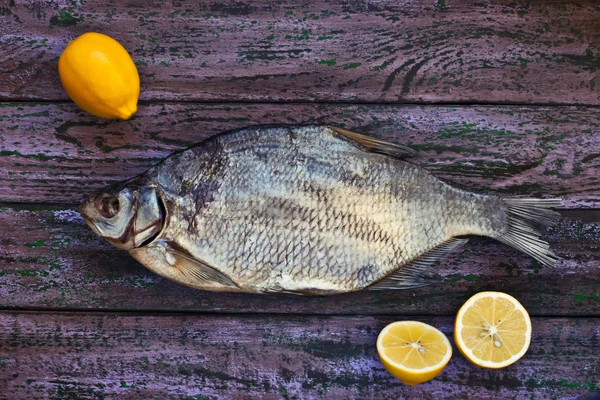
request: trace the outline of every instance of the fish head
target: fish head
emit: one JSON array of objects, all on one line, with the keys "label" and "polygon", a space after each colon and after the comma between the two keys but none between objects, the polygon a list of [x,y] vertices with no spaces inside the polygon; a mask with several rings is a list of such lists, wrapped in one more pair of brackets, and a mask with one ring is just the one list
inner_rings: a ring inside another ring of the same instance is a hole
[{"label": "fish head", "polygon": [[121,250],[129,250],[143,246],[151,242],[159,235],[163,228],[165,217],[165,207],[160,199],[156,188],[150,185],[131,182],[126,182],[113,185],[91,195],[82,203],[80,210],[82,217],[94,232]]}]

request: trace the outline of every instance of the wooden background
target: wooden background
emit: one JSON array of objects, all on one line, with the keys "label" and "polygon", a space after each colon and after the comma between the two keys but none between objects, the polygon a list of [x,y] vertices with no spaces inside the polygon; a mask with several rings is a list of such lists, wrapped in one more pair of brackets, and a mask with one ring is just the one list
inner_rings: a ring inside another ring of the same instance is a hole
[{"label": "wooden background", "polygon": [[[238,399],[443,398],[580,398],[600,393],[600,5],[595,0],[437,1],[208,1],[78,0],[66,1],[0,0],[0,398]],[[428,273],[429,287],[400,292],[360,293],[324,298],[220,294],[191,290],[158,277],[93,234],[76,211],[81,197],[93,190],[140,173],[166,155],[223,130],[255,124],[327,122],[414,147],[420,153],[413,161],[452,183],[481,192],[566,198],[562,221],[546,235],[561,260],[555,269],[545,268],[520,253],[491,240],[477,238]],[[381,327],[394,320],[416,319],[435,325],[451,337],[454,315],[465,299],[482,290],[500,290],[516,296],[532,315],[533,336],[530,350],[517,364],[496,372],[471,366],[457,351],[443,374],[427,384],[407,388],[386,373],[378,360],[374,342]],[[128,122],[98,119],[78,109],[65,95],[57,75],[57,59],[69,40],[87,31],[103,32],[119,40],[130,52],[140,71],[142,90],[138,115]]]}]

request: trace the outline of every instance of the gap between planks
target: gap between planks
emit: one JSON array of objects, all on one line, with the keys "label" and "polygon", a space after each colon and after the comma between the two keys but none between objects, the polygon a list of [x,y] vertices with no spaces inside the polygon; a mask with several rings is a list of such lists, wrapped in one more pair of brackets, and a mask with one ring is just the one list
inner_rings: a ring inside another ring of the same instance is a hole
[{"label": "gap between planks", "polygon": [[[504,101],[444,101],[426,102],[412,101],[408,102],[388,101],[379,101],[375,102],[371,101],[351,100],[304,100],[306,99],[274,101],[272,100],[248,99],[225,99],[221,100],[211,99],[177,100],[167,100],[155,99],[153,100],[139,100],[138,105],[147,105],[166,104],[170,105],[183,104],[222,105],[220,104],[233,105],[237,104],[244,105],[287,105],[310,104],[337,106],[359,105],[370,106],[404,106],[408,107],[412,106],[443,107],[453,106],[462,107],[476,106],[505,107],[552,108],[585,108],[600,109],[600,105],[588,103],[578,103],[558,102],[549,104],[545,103],[535,103]],[[39,99],[17,98],[5,98],[0,100],[0,104],[18,103],[31,104],[39,104],[44,103],[62,105],[74,103],[65,99]]]},{"label": "gap between planks", "polygon": [[[101,316],[101,315],[155,317],[204,316],[217,317],[221,316],[225,318],[247,318],[254,317],[274,319],[304,318],[308,319],[313,318],[379,318],[377,317],[385,318],[394,317],[400,320],[410,319],[411,320],[425,320],[435,318],[454,318],[457,313],[449,314],[441,314],[421,315],[390,313],[367,314],[363,313],[350,314],[302,313],[295,312],[287,313],[281,313],[241,312],[219,311],[188,311],[138,310],[100,309],[48,308],[10,308],[0,307],[0,314],[23,314],[36,315],[40,314],[49,315],[53,314],[58,315],[69,315],[74,314],[78,315]],[[600,324],[600,314],[595,315],[539,315],[529,314],[531,319],[542,320],[560,319],[569,320],[589,320],[598,319]]]}]

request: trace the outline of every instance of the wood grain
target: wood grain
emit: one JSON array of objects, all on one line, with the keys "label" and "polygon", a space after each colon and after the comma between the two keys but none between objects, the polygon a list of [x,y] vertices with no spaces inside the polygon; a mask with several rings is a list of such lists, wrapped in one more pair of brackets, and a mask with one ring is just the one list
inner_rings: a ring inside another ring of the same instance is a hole
[{"label": "wood grain", "polygon": [[137,117],[130,121],[110,121],[92,117],[71,104],[0,103],[0,188],[0,202],[78,203],[84,195],[116,181],[130,178],[142,172],[167,155],[222,131],[257,124],[280,123],[328,123],[356,130],[391,141],[410,145],[419,150],[419,155],[409,160],[429,170],[437,176],[474,191],[495,191],[505,195],[560,196],[565,198],[567,207],[600,208],[600,114],[597,109],[588,107],[432,106],[298,104],[154,104],[142,106]]},{"label": "wood grain", "polygon": [[105,32],[118,40],[129,50],[141,73],[143,100],[201,100],[314,101],[530,103],[600,105],[600,4],[594,0],[572,1],[548,0],[486,1],[464,0],[409,0],[302,2],[290,0],[250,1],[178,1],[155,3],[136,0],[111,1],[95,0],[54,1],[4,0],[0,5],[0,99],[18,100],[29,99],[48,100],[67,99],[57,76],[57,59],[68,42],[85,31]]},{"label": "wood grain", "polygon": [[[90,314],[80,313],[48,314],[0,313],[0,385],[3,395],[11,399],[87,399],[110,398],[130,399],[167,398],[190,399],[272,399],[407,398],[436,399],[449,397],[475,399],[498,398],[574,398],[600,391],[600,328],[594,319],[533,319],[532,341],[528,352],[520,361],[502,370],[487,370],[471,365],[454,347],[454,355],[445,371],[431,382],[411,387],[405,386],[387,373],[381,365],[375,348],[376,336],[383,327],[399,317],[323,317],[275,316],[258,320],[251,316],[168,315],[143,317],[135,314]],[[418,319],[435,326],[452,338],[453,318],[423,318]]]},{"label": "wood grain", "polygon": [[384,314],[421,315],[454,315],[462,304],[473,294],[483,290],[497,290],[507,292],[518,298],[534,316],[600,316],[600,212],[567,212],[560,225],[548,232],[547,238],[555,252],[562,258],[555,269],[542,267],[530,258],[502,244],[482,238],[474,238],[462,249],[452,254],[426,275],[430,286],[406,291],[363,292],[320,298],[286,295],[255,295],[206,292],[188,288],[159,277],[136,262],[125,252],[121,252],[97,236],[86,226],[77,212],[69,208],[46,206],[37,207],[11,206],[0,210],[0,226],[4,227],[0,237],[0,308],[192,311],[230,313]]},{"label": "wood grain", "polygon": [[[0,0],[0,311],[0,399],[278,399],[407,398],[577,398],[600,393],[600,116],[600,4],[596,1],[403,0],[300,2],[290,0],[149,2],[137,0]],[[265,123],[330,123],[419,149],[412,161],[453,184],[480,192],[565,198],[564,219],[545,236],[561,259],[555,269],[544,268],[523,254],[491,240],[476,237],[427,273],[428,287],[406,291],[363,292],[325,298],[223,294],[193,290],[160,278],[92,233],[75,210],[82,196],[106,185],[139,174],[169,154],[224,130]],[[481,290],[499,290],[516,296],[533,316],[533,338],[530,350],[519,363],[497,372],[473,367],[457,351],[445,372],[430,383],[407,388],[386,373],[378,360],[374,342],[381,328],[393,320],[413,318],[435,325],[451,337],[454,314],[467,298]],[[140,72],[142,87],[140,112],[128,122],[96,119],[69,102],[57,75],[57,59],[69,40],[87,31],[105,32],[120,41],[130,52]]]}]

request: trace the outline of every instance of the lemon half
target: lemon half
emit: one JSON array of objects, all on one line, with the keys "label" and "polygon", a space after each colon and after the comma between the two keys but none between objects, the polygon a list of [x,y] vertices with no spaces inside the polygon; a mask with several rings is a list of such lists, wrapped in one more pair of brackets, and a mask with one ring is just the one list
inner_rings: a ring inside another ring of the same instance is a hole
[{"label": "lemon half", "polygon": [[457,315],[454,334],[456,345],[464,356],[475,365],[488,368],[503,368],[519,360],[526,352],[530,345],[532,328],[530,318],[525,308],[513,297],[507,294],[499,292],[482,292],[473,296],[462,306]]},{"label": "lemon half", "polygon": [[129,119],[137,110],[137,106],[140,90],[140,82],[137,69],[131,57],[120,43],[105,34],[90,32],[80,36],[69,43],[59,58],[58,65],[59,75],[64,88],[71,99],[80,107],[90,113],[99,117]]},{"label": "lemon half", "polygon": [[441,373],[449,361],[452,355],[452,348],[448,339],[442,332],[430,325],[416,321],[400,321],[387,325],[380,333],[377,340],[377,348],[382,364],[392,375],[407,385],[415,385],[432,379]]}]

